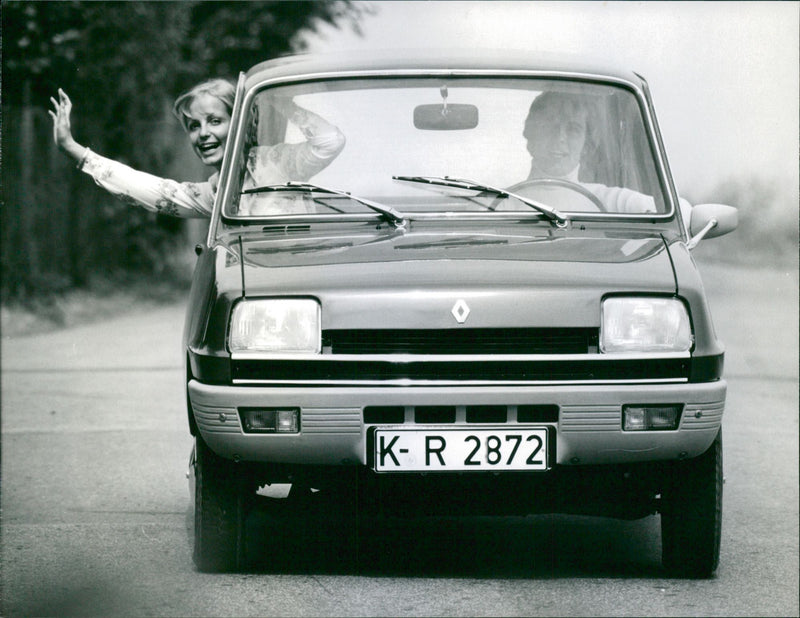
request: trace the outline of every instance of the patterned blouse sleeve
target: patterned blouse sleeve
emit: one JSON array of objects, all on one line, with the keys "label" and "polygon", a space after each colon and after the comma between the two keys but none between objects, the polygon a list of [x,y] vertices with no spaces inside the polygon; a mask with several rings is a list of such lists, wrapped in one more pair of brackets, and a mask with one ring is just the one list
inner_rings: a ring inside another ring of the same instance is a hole
[{"label": "patterned blouse sleeve", "polygon": [[269,157],[273,159],[272,163],[280,170],[287,180],[294,180],[301,181],[308,180],[328,166],[342,151],[346,142],[345,137],[339,129],[318,115],[295,105],[290,119],[301,131],[306,139],[304,142],[292,144],[279,144],[269,149]]},{"label": "patterned blouse sleeve", "polygon": [[178,217],[191,218],[210,217],[213,208],[215,189],[209,181],[200,183],[182,182],[162,178],[135,170],[123,164],[106,158],[88,150],[78,168],[92,177],[97,184],[127,204],[140,206],[150,211]]}]

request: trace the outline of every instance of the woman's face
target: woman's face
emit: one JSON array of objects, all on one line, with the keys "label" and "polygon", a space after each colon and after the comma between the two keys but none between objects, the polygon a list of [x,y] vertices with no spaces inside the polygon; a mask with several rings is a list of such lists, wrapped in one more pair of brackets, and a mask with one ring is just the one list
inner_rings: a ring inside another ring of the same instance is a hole
[{"label": "woman's face", "polygon": [[530,125],[528,149],[536,166],[542,171],[553,177],[563,177],[572,172],[579,164],[586,137],[586,112],[578,108],[569,109],[565,107],[546,106],[533,114],[529,120]]},{"label": "woman's face", "polygon": [[219,169],[221,164],[230,126],[230,115],[225,105],[221,100],[210,94],[199,94],[186,109],[187,118],[185,124],[194,151],[204,164]]}]

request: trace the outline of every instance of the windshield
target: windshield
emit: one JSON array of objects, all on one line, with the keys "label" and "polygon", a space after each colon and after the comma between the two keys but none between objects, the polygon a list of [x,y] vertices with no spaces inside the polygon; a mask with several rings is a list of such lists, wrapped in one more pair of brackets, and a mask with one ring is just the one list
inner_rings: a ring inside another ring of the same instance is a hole
[{"label": "windshield", "polygon": [[257,93],[246,111],[246,136],[236,156],[233,197],[225,206],[226,216],[255,218],[299,214],[382,214],[413,216],[428,213],[483,213],[523,211],[560,219],[571,216],[612,214],[639,215],[665,213],[666,205],[649,137],[634,93],[620,87],[592,83],[521,78],[373,78],[315,82],[270,88]]}]

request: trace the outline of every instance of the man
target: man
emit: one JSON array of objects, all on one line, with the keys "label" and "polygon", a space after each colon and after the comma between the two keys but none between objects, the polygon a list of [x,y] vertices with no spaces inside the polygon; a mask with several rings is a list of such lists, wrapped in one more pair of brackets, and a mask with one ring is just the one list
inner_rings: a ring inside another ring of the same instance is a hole
[{"label": "man", "polygon": [[[604,211],[618,213],[645,213],[657,211],[652,197],[623,187],[609,187],[602,184],[579,181],[581,159],[589,131],[589,114],[586,105],[575,95],[557,92],[547,92],[538,96],[532,103],[525,124],[523,134],[527,141],[527,148],[532,158],[528,181],[518,184],[520,193],[540,200],[561,210],[588,211],[597,211],[601,210],[595,201],[582,194],[581,189],[588,190],[603,206]],[[567,181],[576,186],[572,189],[561,186],[534,182],[540,179],[553,179]]]}]

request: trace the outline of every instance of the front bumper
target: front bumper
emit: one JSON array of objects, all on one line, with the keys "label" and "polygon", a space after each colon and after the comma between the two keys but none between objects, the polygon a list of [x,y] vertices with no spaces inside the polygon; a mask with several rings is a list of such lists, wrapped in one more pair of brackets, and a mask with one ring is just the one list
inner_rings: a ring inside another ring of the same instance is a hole
[{"label": "front bumper", "polygon": [[[455,406],[455,420],[448,427],[481,427],[478,423],[468,425],[466,411],[471,406],[505,407],[507,413],[504,427],[548,426],[555,429],[555,456],[551,462],[560,465],[587,465],[650,462],[696,457],[708,449],[721,426],[726,392],[725,380],[703,383],[522,386],[328,387],[313,388],[211,385],[192,380],[188,383],[188,396],[198,430],[209,447],[223,457],[252,462],[341,466],[367,465],[370,460],[370,428],[382,423],[365,422],[365,409],[399,407],[406,411],[404,426],[414,425],[413,409],[425,406]],[[622,431],[622,406],[626,404],[684,404],[678,429],[671,431]],[[300,409],[300,432],[295,434],[253,434],[243,432],[238,409],[255,407]],[[520,423],[518,410],[529,407],[558,410],[555,416]],[[430,425],[417,424],[422,430]]]}]

